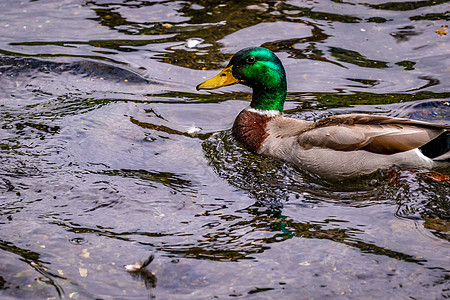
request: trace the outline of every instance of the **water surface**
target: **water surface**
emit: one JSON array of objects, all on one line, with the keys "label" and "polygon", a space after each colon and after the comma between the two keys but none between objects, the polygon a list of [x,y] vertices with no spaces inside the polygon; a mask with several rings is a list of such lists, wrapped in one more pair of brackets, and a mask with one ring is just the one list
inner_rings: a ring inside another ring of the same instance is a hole
[{"label": "water surface", "polygon": [[[196,92],[195,85],[217,73],[235,52],[247,46],[263,46],[275,51],[287,69],[288,91],[285,115],[312,120],[336,114],[357,112],[406,117],[443,124],[450,124],[450,57],[449,36],[438,30],[448,23],[450,7],[447,1],[369,2],[335,1],[44,1],[4,1],[0,2],[0,241],[0,296],[5,299],[148,299],[274,298],[435,299],[450,298],[450,185],[408,170],[385,171],[340,183],[328,182],[281,161],[249,153],[232,138],[230,129],[235,116],[250,103],[250,89],[241,85],[210,92]],[[144,272],[129,274],[123,266],[152,256],[156,257]],[[193,127],[201,130],[190,134]]]}]

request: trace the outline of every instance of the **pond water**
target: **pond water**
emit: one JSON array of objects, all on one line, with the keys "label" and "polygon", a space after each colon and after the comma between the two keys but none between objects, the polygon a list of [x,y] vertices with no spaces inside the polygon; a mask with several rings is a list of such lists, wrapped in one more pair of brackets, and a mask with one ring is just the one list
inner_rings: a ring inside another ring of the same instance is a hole
[{"label": "pond water", "polygon": [[[194,86],[217,73],[237,50],[250,46],[263,46],[275,51],[287,69],[288,91],[285,115],[312,120],[330,115],[357,112],[407,117],[443,124],[450,124],[450,35],[445,34],[450,18],[448,0],[399,1],[209,1],[68,0],[0,1],[0,16],[0,299],[209,299],[213,298],[298,299],[348,298],[359,299],[441,299],[450,297],[450,184],[429,179],[413,171],[395,169],[343,182],[328,182],[281,161],[252,154],[232,139],[230,128],[238,112],[248,105],[252,92],[245,86],[234,86],[210,92],[197,92]],[[142,272],[128,273],[122,266],[146,259],[153,254],[155,259]]]}]

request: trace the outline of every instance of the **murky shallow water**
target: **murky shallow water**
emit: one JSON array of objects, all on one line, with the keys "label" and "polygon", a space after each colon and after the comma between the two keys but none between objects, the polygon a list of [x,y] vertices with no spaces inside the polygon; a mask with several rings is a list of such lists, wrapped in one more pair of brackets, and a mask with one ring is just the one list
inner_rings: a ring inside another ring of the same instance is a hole
[{"label": "murky shallow water", "polygon": [[[450,5],[445,1],[383,2],[299,1],[221,1],[0,1],[0,276],[0,296],[6,299],[29,298],[107,299],[127,298],[192,299],[240,297],[253,298],[295,298],[438,299],[450,297],[450,185],[429,180],[407,170],[394,175],[384,172],[342,183],[329,183],[283,162],[251,154],[234,141],[229,130],[237,113],[249,104],[250,94],[248,88],[235,86],[211,93],[194,91],[196,84],[215,74],[235,51],[248,46],[264,45],[277,53],[287,68],[289,91],[285,114],[298,118],[314,119],[339,113],[362,112],[409,117],[444,124],[450,123],[450,62],[448,36],[434,31],[448,23]],[[144,273],[128,274],[122,266],[147,258],[152,254],[156,257]],[[187,133],[192,126],[202,128],[198,134]]]}]

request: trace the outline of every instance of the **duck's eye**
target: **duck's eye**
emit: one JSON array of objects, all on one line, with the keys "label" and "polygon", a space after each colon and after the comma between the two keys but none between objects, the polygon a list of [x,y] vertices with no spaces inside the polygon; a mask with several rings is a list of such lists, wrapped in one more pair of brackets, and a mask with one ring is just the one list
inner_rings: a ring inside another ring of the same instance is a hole
[{"label": "duck's eye", "polygon": [[254,64],[256,61],[255,57],[251,56],[247,58],[246,61],[248,64]]}]

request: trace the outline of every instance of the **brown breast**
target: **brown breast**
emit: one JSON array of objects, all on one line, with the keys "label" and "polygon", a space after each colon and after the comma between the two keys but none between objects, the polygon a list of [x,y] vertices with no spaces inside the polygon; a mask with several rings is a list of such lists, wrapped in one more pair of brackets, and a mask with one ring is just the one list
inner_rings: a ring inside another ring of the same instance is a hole
[{"label": "brown breast", "polygon": [[272,117],[264,116],[251,111],[243,110],[237,117],[232,128],[232,132],[235,138],[241,143],[250,151],[257,153],[260,149],[265,139],[267,138],[268,134],[266,131],[267,124]]}]

